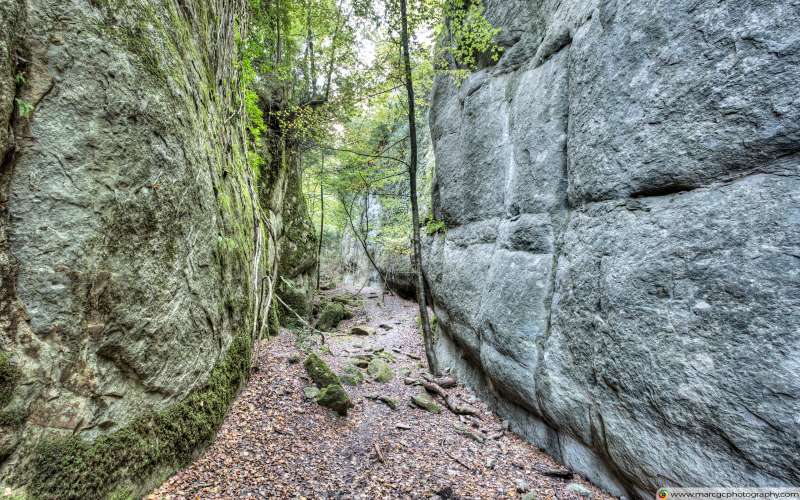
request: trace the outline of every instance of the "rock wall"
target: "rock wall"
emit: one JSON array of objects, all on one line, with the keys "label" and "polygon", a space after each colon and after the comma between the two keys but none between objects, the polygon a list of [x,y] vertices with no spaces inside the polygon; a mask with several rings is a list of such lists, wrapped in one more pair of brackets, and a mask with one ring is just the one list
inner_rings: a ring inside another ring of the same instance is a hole
[{"label": "rock wall", "polygon": [[241,113],[242,91],[237,72],[237,41],[248,25],[245,0],[0,0],[0,122],[2,224],[0,228],[0,271],[2,298],[0,345],[0,483],[22,487],[35,497],[86,498],[141,494],[187,460],[211,438],[249,370],[251,342],[268,331],[263,277],[271,273],[289,225],[283,224],[284,206],[291,197],[291,161],[258,181],[246,161],[247,138]]},{"label": "rock wall", "polygon": [[502,29],[503,57],[497,65],[477,71],[459,86],[444,76],[437,81],[430,120],[437,162],[434,195],[434,215],[447,222],[448,232],[427,241],[425,267],[440,324],[439,355],[509,415],[518,431],[613,494],[649,498],[659,486],[784,486],[800,484],[800,256],[800,102],[796,93],[800,74],[799,1],[596,0],[582,1],[487,0],[487,18]]}]

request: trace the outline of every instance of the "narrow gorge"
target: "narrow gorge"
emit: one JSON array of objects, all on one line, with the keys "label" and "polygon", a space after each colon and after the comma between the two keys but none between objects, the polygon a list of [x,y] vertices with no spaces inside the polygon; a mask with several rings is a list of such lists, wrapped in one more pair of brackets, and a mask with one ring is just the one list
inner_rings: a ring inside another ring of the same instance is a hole
[{"label": "narrow gorge", "polygon": [[[653,498],[661,487],[800,488],[800,0],[408,0],[390,0],[0,0],[0,462],[0,498],[567,498]],[[411,208],[419,203],[422,278],[418,283]],[[424,350],[426,306],[430,307],[435,353]],[[314,369],[333,379],[321,384]]]}]

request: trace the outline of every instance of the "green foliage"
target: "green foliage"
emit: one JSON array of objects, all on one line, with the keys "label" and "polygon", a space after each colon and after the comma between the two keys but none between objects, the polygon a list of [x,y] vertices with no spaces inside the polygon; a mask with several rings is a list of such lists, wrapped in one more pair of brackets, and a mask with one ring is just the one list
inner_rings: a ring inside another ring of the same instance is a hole
[{"label": "green foliage", "polygon": [[484,16],[485,8],[480,0],[444,0],[443,7],[444,24],[440,29],[440,34],[444,35],[443,40],[444,52],[452,56],[458,67],[462,69],[474,70],[478,67],[481,57],[486,56],[491,63],[497,62],[502,54],[501,48],[496,44],[494,40],[501,30],[493,26]]},{"label": "green foliage", "polygon": [[34,105],[24,99],[16,98],[15,101],[17,108],[18,113],[21,118],[27,118],[33,113],[34,109]]},{"label": "green foliage", "polygon": [[426,233],[430,236],[440,233],[446,232],[446,225],[444,221],[436,219],[431,218],[427,222],[425,227]]},{"label": "green foliage", "polygon": [[234,338],[224,358],[212,371],[206,384],[194,391],[182,401],[161,412],[141,416],[127,426],[113,433],[102,436],[91,444],[75,436],[43,439],[34,449],[28,464],[28,470],[21,482],[27,482],[29,493],[36,498],[84,499],[109,497],[115,494],[134,497],[143,495],[153,483],[162,480],[161,474],[187,464],[195,455],[197,448],[210,442],[223,419],[229,406],[249,373],[251,350],[251,338],[245,334]]}]

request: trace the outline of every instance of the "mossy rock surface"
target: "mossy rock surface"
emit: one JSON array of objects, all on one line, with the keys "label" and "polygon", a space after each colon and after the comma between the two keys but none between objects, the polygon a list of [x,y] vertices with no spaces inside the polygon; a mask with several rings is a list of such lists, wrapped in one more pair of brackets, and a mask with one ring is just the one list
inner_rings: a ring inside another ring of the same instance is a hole
[{"label": "mossy rock surface", "polygon": [[369,364],[367,369],[369,374],[376,382],[387,383],[394,379],[394,375],[393,371],[387,362],[379,358],[374,358]]},{"label": "mossy rock surface", "polygon": [[348,364],[343,368],[342,372],[339,376],[340,379],[344,384],[352,386],[356,386],[364,382],[365,377],[362,371],[356,366],[352,364]]},{"label": "mossy rock surface", "polygon": [[0,408],[5,407],[12,399],[13,393],[20,376],[20,372],[10,359],[8,355],[5,353],[0,352]]},{"label": "mossy rock surface", "polygon": [[304,363],[304,366],[309,376],[318,388],[322,389],[330,385],[336,385],[341,383],[339,378],[331,369],[320,357],[313,353],[307,357]]},{"label": "mossy rock surface", "polygon": [[307,293],[299,288],[293,286],[285,285],[278,292],[283,301],[291,310],[286,307],[282,307],[281,323],[287,326],[297,326],[300,322],[296,315],[298,315],[304,318],[308,316],[310,309],[309,299]]},{"label": "mossy rock surface", "polygon": [[331,409],[335,411],[341,416],[345,416],[348,414],[348,410],[354,406],[348,395],[344,389],[340,384],[331,384],[320,391],[316,398],[316,402],[320,405]]},{"label": "mossy rock surface", "polygon": [[431,396],[424,392],[421,392],[412,397],[412,403],[416,406],[429,412],[437,414],[441,412],[441,407],[435,402]]},{"label": "mossy rock surface", "polygon": [[198,448],[211,442],[231,403],[249,374],[251,355],[251,339],[247,334],[235,338],[225,356],[214,368],[205,384],[191,393],[182,401],[161,412],[144,414],[117,431],[105,435],[90,443],[75,436],[50,438],[40,441],[32,452],[26,468],[13,482],[27,485],[28,493],[34,498],[80,499],[113,497],[116,492],[127,491],[129,497],[141,497],[161,479],[160,474],[186,465],[195,457]]},{"label": "mossy rock surface", "polygon": [[343,304],[336,302],[330,302],[323,307],[319,320],[317,324],[317,328],[323,331],[330,331],[335,329],[343,320],[351,318],[352,314]]}]

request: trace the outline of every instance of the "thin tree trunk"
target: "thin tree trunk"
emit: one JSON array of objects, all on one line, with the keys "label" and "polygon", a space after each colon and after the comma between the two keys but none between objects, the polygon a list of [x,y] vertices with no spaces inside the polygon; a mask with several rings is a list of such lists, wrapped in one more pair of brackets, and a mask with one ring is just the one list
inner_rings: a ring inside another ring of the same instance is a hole
[{"label": "thin tree trunk", "polygon": [[416,292],[423,332],[424,344],[429,368],[436,376],[440,373],[435,351],[435,343],[429,317],[427,303],[427,284],[424,278],[422,268],[422,256],[419,207],[417,195],[417,178],[418,150],[416,124],[414,87],[412,77],[408,27],[407,0],[400,0],[401,12],[401,32],[402,54],[408,103],[408,113],[410,148],[409,178],[410,182],[410,193],[412,209],[414,267],[417,277],[417,288]]},{"label": "thin tree trunk", "polygon": [[321,216],[318,249],[318,255],[316,285],[317,292],[321,291],[320,290],[321,263],[321,254],[323,242],[325,214],[324,197],[324,189],[325,155],[323,154],[319,179],[320,181],[320,204]]},{"label": "thin tree trunk", "polygon": [[352,215],[352,207],[348,207],[345,197],[341,192],[338,195],[343,208],[347,217],[351,230],[361,245],[367,257],[375,271],[377,272],[384,285],[384,289],[389,291],[392,295],[395,292],[389,287],[388,282],[384,274],[378,266],[369,250],[366,238],[360,234],[360,231],[355,226]]}]

